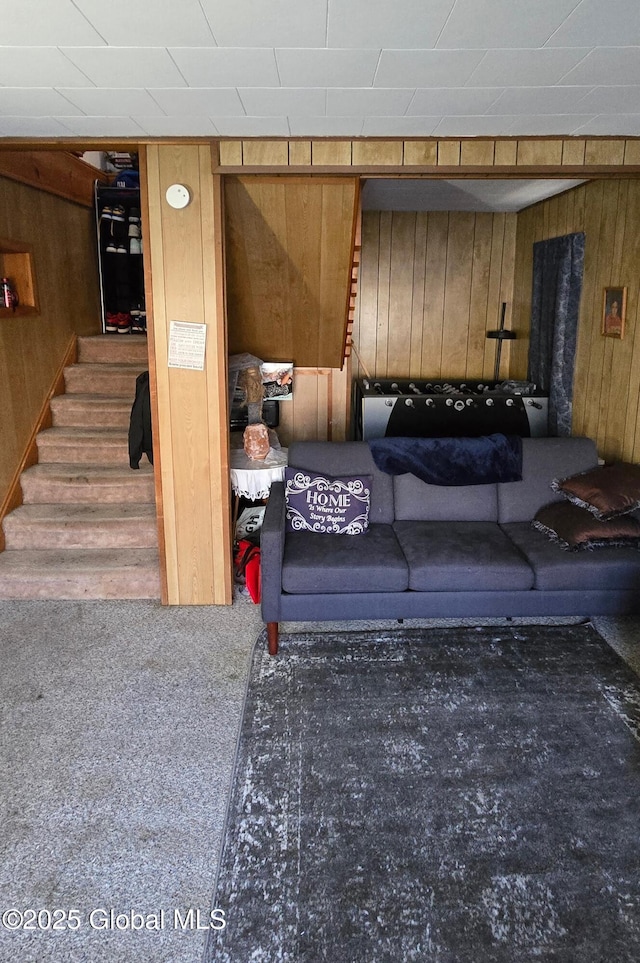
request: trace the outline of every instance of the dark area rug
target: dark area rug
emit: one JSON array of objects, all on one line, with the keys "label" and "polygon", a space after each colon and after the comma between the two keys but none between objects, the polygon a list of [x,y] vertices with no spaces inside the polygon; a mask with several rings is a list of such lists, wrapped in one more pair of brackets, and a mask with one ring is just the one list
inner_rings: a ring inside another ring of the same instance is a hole
[{"label": "dark area rug", "polygon": [[217,963],[520,963],[538,961],[638,963],[640,949],[640,680],[589,625],[459,628],[312,635],[282,635],[279,657],[270,658],[261,637],[254,656],[214,905],[226,910],[227,929],[210,937],[205,959]]}]

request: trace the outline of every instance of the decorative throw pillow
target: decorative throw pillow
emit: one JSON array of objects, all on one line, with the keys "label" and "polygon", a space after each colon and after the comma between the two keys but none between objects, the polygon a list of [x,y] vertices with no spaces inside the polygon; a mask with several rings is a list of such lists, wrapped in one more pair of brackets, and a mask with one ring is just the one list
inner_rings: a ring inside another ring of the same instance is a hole
[{"label": "decorative throw pillow", "polygon": [[318,533],[357,535],[367,531],[370,505],[371,476],[327,476],[287,467],[285,471],[285,494],[287,529],[291,531],[307,530]]},{"label": "decorative throw pillow", "polygon": [[564,495],[568,500],[592,513],[598,519],[605,520],[631,512],[640,506],[640,465],[621,462],[608,466],[598,467],[562,480],[555,479],[551,485],[552,489]]},{"label": "decorative throw pillow", "polygon": [[568,502],[554,502],[540,509],[532,522],[533,527],[542,532],[567,550],[592,549],[608,546],[610,547],[621,546],[640,548],[640,522],[637,518],[627,515],[604,521],[598,520],[589,510]]}]

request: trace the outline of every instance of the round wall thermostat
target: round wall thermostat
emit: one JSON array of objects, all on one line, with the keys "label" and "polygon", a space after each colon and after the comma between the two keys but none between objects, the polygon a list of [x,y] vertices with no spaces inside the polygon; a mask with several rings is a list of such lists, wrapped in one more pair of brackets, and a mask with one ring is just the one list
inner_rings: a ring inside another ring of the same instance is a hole
[{"label": "round wall thermostat", "polygon": [[173,184],[166,190],[166,199],[168,204],[175,209],[181,209],[185,207],[190,203],[191,197],[190,193],[187,187],[181,184]]}]

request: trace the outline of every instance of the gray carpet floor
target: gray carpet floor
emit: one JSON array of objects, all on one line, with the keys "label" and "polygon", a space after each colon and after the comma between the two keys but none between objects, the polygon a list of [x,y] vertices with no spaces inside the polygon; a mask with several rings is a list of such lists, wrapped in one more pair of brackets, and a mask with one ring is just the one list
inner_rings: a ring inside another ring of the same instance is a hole
[{"label": "gray carpet floor", "polygon": [[[114,963],[196,963],[202,959],[221,842],[251,653],[262,625],[258,608],[240,596],[232,607],[163,608],[152,602],[0,602],[0,963]],[[640,675],[640,619],[599,619],[593,624]],[[326,623],[332,631],[397,626],[389,623]],[[284,624],[282,629],[301,630],[310,626]],[[437,623],[408,620],[406,626]]]}]

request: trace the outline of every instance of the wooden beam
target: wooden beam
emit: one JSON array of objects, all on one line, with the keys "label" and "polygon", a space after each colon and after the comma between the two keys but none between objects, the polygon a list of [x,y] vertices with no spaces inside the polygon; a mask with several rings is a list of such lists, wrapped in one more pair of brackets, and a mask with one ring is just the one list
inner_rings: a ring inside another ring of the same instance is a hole
[{"label": "wooden beam", "polygon": [[92,207],[94,202],[94,186],[96,179],[103,183],[108,183],[110,179],[107,175],[76,157],[72,153],[55,151],[34,151],[0,150],[0,175],[75,202],[87,207]]}]

